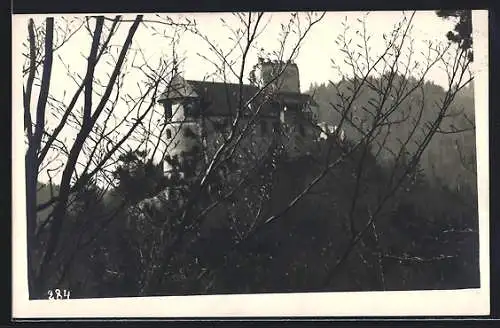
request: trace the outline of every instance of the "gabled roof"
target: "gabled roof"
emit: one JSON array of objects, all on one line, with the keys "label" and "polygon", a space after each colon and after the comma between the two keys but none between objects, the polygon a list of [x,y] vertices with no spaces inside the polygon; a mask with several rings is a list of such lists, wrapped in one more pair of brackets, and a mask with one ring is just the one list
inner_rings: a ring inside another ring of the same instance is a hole
[{"label": "gabled roof", "polygon": [[176,76],[172,78],[166,90],[162,93],[158,99],[158,103],[168,99],[176,99],[190,97],[198,97],[198,94],[195,92],[190,83],[189,83],[180,76]]},{"label": "gabled roof", "polygon": [[[176,99],[188,97],[196,97],[201,99],[204,113],[210,115],[230,115],[235,112],[239,106],[240,96],[240,84],[233,83],[215,82],[191,80],[186,80],[179,78],[172,82],[169,88],[159,97],[158,102],[168,99]],[[291,92],[278,92],[272,96],[272,99],[281,103],[299,103],[314,102],[309,95]],[[241,87],[243,105],[258,93],[260,88],[252,85],[244,84]],[[247,110],[250,113],[256,111],[265,98],[265,92],[261,92],[255,99]],[[275,109],[271,106],[271,101],[267,100],[260,110],[261,115],[276,115],[279,113],[274,113]]]}]

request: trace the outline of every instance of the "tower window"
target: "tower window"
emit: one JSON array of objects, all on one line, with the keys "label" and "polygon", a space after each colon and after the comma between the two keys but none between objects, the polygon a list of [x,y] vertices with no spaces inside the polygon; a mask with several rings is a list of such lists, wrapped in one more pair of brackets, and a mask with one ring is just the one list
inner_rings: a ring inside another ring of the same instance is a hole
[{"label": "tower window", "polygon": [[172,137],[172,133],[170,129],[167,129],[166,131],[166,135],[167,139],[171,139]]},{"label": "tower window", "polygon": [[165,110],[165,115],[166,119],[171,119],[172,117],[172,102],[170,101],[165,101],[164,103],[163,101],[164,112]]}]

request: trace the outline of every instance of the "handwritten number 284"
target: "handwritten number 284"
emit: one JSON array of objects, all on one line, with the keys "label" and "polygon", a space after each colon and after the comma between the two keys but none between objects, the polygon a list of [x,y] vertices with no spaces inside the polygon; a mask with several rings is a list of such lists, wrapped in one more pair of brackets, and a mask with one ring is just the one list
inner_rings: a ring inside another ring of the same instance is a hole
[{"label": "handwritten number 284", "polygon": [[60,289],[56,289],[54,290],[49,290],[48,293],[48,299],[51,300],[56,300],[69,299],[70,297],[70,291],[69,291],[65,289],[61,291]]}]

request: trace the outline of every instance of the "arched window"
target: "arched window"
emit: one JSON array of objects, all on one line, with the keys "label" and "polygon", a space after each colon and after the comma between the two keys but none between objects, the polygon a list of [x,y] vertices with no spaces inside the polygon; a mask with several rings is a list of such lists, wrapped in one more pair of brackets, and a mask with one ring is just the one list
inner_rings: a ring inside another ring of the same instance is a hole
[{"label": "arched window", "polygon": [[163,102],[163,105],[165,114],[165,118],[167,119],[171,119],[172,117],[172,102],[167,100]]}]

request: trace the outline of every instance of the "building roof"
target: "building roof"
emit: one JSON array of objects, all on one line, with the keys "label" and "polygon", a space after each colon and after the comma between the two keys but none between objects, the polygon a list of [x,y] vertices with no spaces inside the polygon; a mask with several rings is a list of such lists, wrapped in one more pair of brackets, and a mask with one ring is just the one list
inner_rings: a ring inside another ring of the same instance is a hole
[{"label": "building roof", "polygon": [[309,102],[309,104],[313,106],[317,106],[317,104],[311,96],[307,94],[298,93],[286,91],[281,91],[276,94],[276,96],[281,102],[286,103],[294,103],[296,104],[301,103],[305,103]]},{"label": "building roof", "polygon": [[[203,112],[210,115],[230,115],[235,112],[239,105],[240,84],[219,82],[215,82],[191,80],[184,80],[180,78],[172,82],[168,90],[161,94],[158,100],[160,102],[169,99],[176,99],[190,97],[202,98]],[[308,102],[315,104],[311,97],[306,94],[291,92],[279,92],[273,95],[274,100],[283,103],[291,103],[295,104]],[[245,84],[241,85],[242,99],[244,104],[259,92],[260,88],[252,85]],[[260,110],[260,115],[276,115],[279,113],[274,113],[275,109],[271,105],[271,101],[267,100]],[[249,113],[256,111],[265,98],[265,94],[263,91],[247,109]]]},{"label": "building roof", "polygon": [[190,83],[179,76],[174,76],[167,87],[165,91],[158,97],[158,103],[168,99],[176,99],[190,97],[198,97],[198,94],[195,92]]},{"label": "building roof", "polygon": [[[230,115],[235,112],[239,106],[240,96],[240,84],[202,81],[189,80],[188,83],[193,87],[195,91],[200,97],[205,105],[204,112],[214,115]],[[241,100],[245,103],[258,93],[259,89],[251,85],[247,85],[243,84],[241,90],[243,96]],[[263,112],[270,110],[270,106],[266,106],[260,110],[260,114],[266,114]]]}]

